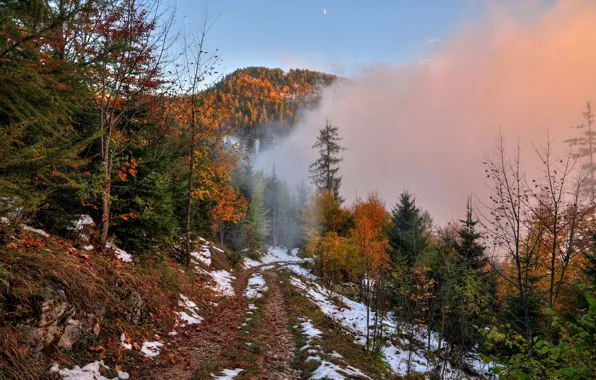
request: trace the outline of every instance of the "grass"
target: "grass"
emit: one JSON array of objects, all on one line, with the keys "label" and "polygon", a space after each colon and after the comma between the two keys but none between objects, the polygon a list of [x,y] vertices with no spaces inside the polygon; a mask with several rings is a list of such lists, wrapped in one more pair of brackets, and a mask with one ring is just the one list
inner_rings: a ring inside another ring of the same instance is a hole
[{"label": "grass", "polygon": [[[117,364],[133,365],[142,359],[138,353],[131,351],[123,351],[119,341],[120,333],[125,332],[139,345],[145,340],[151,340],[154,333],[164,335],[173,328],[176,318],[174,313],[180,294],[184,294],[194,300],[200,307],[206,304],[211,294],[200,285],[200,279],[191,271],[184,271],[182,266],[171,260],[148,255],[136,257],[134,264],[125,264],[107,255],[76,250],[70,241],[52,237],[48,239],[34,233],[21,231],[18,227],[8,228],[4,227],[2,240],[5,244],[0,245],[0,379],[9,378],[36,379],[49,378],[48,370],[53,362],[69,368],[76,364],[83,365],[100,357],[112,368]],[[83,311],[104,310],[98,336],[88,332],[71,350],[61,350],[52,346],[37,354],[22,344],[23,336],[16,326],[20,324],[34,325],[41,315],[41,303],[52,290],[63,290],[67,301],[77,312],[77,319]],[[133,294],[139,294],[143,304],[140,323],[134,324],[131,319],[136,303]]]},{"label": "grass", "polygon": [[300,328],[293,328],[301,323],[300,317],[310,320],[313,325],[324,333],[320,339],[314,338],[311,345],[320,345],[317,355],[328,361],[337,362],[337,360],[329,355],[335,351],[344,357],[346,362],[359,369],[373,378],[387,378],[389,373],[387,366],[380,355],[367,354],[362,346],[354,342],[354,338],[346,332],[342,326],[320,311],[319,307],[306,297],[290,283],[290,274],[286,271],[279,275],[282,280],[281,287],[288,309],[288,313],[291,317],[290,325],[297,343],[297,349],[294,367],[302,372],[305,379],[310,377],[312,373],[320,364],[316,361],[305,361],[310,354],[305,350],[299,350],[306,344],[307,339],[302,333]]}]

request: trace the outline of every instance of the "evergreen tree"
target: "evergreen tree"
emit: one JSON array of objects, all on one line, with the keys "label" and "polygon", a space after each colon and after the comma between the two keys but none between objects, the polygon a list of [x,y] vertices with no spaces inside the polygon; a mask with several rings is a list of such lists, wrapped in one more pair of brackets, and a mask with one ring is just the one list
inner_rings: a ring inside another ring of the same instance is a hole
[{"label": "evergreen tree", "polygon": [[268,239],[268,243],[274,246],[278,246],[278,242],[281,219],[281,182],[277,176],[275,169],[273,166],[272,174],[265,179],[264,192],[264,198],[263,202],[264,208],[267,214],[267,223],[271,230]]},{"label": "evergreen tree", "polygon": [[342,177],[338,175],[339,169],[339,163],[344,159],[337,156],[341,151],[346,149],[339,145],[340,138],[338,132],[338,127],[331,124],[327,120],[324,128],[320,130],[320,134],[312,148],[319,150],[319,158],[310,166],[309,173],[309,177],[318,190],[329,192],[339,203],[343,203],[343,198],[339,195],[339,191],[341,184]]},{"label": "evergreen tree", "polygon": [[399,202],[392,210],[392,224],[389,233],[389,239],[392,250],[392,261],[404,260],[409,265],[415,263],[421,252],[425,250],[428,244],[430,235],[430,230],[432,223],[430,216],[415,205],[415,198],[408,191],[404,191],[400,196]]},{"label": "evergreen tree", "polygon": [[263,207],[263,185],[256,185],[253,191],[252,198],[250,202],[244,224],[244,235],[245,245],[249,252],[255,253],[262,250],[268,232],[267,219],[267,213]]},{"label": "evergreen tree", "polygon": [[473,218],[472,198],[469,196],[466,208],[466,219],[459,221],[464,225],[458,232],[460,240],[457,250],[464,265],[469,268],[474,270],[478,270],[484,267],[486,263],[486,259],[484,256],[485,247],[478,241],[481,239],[481,234],[475,230],[478,222]]}]

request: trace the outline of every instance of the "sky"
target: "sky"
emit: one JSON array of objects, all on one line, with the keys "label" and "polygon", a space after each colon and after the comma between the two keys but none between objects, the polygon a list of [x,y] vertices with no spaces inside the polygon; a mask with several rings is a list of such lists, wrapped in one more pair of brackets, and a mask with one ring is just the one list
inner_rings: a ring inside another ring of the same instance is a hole
[{"label": "sky", "polygon": [[[528,177],[541,181],[540,161],[537,154],[548,139],[554,141],[555,156],[564,155],[567,150],[565,140],[577,136],[576,126],[583,122],[582,114],[587,102],[596,102],[596,48],[596,0],[498,0],[290,1],[211,0],[208,6],[213,14],[221,14],[209,36],[211,46],[219,48],[224,60],[223,73],[251,65],[288,68],[308,68],[347,76],[352,80],[338,82],[323,91],[320,105],[316,109],[304,111],[290,136],[269,151],[260,152],[253,165],[268,172],[275,166],[277,174],[293,186],[307,178],[309,165],[316,159],[316,152],[311,149],[326,119],[337,125],[345,148],[340,169],[343,179],[341,191],[348,205],[357,197],[376,191],[390,207],[406,189],[415,194],[417,204],[430,212],[438,226],[462,218],[468,196],[472,195],[479,204],[488,202],[490,179],[486,179],[484,161],[494,153],[494,138],[502,134],[509,148],[520,144]],[[186,16],[187,24],[201,25],[207,3],[178,0],[178,17]]]},{"label": "sky", "polygon": [[208,37],[210,48],[219,48],[223,60],[222,71],[231,72],[237,68],[249,66],[281,67],[286,70],[292,68],[309,68],[349,77],[356,75],[371,66],[379,64],[404,64],[423,57],[440,45],[442,40],[464,21],[478,18],[486,8],[482,0],[376,0],[372,1],[356,0],[304,0],[298,1],[280,0],[168,0],[177,9],[177,24],[196,28],[201,25],[206,11],[217,20]]}]

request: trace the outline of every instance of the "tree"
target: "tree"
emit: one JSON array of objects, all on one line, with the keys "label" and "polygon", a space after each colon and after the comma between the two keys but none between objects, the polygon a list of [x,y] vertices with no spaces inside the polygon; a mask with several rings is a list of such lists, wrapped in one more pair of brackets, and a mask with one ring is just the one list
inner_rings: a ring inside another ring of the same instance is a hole
[{"label": "tree", "polygon": [[431,224],[431,219],[429,215],[416,206],[414,196],[405,190],[400,196],[399,203],[394,206],[391,212],[392,218],[391,227],[389,233],[389,241],[393,250],[392,253],[392,261],[396,262],[403,259],[410,266],[416,261],[420,253],[424,251],[428,244],[429,240]]},{"label": "tree", "polygon": [[370,335],[370,323],[367,322],[366,349],[374,351],[382,339],[382,326],[385,313],[386,289],[386,273],[389,268],[389,244],[387,234],[390,223],[390,216],[381,200],[375,195],[370,195],[366,201],[357,201],[353,208],[354,218],[354,228],[350,230],[350,235],[359,253],[362,277],[360,286],[362,298],[366,306],[367,314],[367,320],[370,321],[370,311],[372,306],[375,312],[372,337]]},{"label": "tree", "polygon": [[247,202],[239,193],[239,191],[228,183],[224,183],[223,187],[217,190],[214,195],[216,202],[215,206],[211,211],[211,217],[213,221],[213,229],[215,233],[219,230],[220,236],[220,244],[224,247],[224,237],[225,223],[237,223],[243,219],[245,215],[247,207]]},{"label": "tree", "polygon": [[268,228],[266,216],[266,212],[263,207],[263,188],[261,184],[257,184],[253,191],[252,196],[244,223],[243,227],[245,238],[244,240],[246,248],[252,253],[256,253],[262,249],[268,232]]},{"label": "tree", "polygon": [[325,191],[329,193],[342,204],[343,200],[339,193],[342,177],[338,175],[339,171],[339,163],[344,160],[337,155],[345,149],[338,144],[342,140],[338,133],[338,127],[331,124],[326,119],[326,124],[324,128],[319,130],[320,134],[317,138],[317,142],[313,145],[312,149],[318,149],[319,157],[309,168],[309,177],[319,191]]},{"label": "tree", "polygon": [[582,160],[582,167],[587,174],[587,178],[582,185],[582,190],[590,195],[591,200],[596,199],[596,181],[594,177],[594,172],[596,169],[596,165],[594,161],[594,157],[596,146],[596,131],[593,130],[594,126],[594,116],[591,109],[591,105],[588,101],[583,115],[585,122],[575,127],[582,130],[583,136],[567,140],[578,148],[574,156]]},{"label": "tree", "polygon": [[90,28],[85,31],[85,36],[74,41],[82,41],[73,48],[74,53],[80,58],[81,64],[87,64],[96,96],[96,104],[99,120],[101,151],[102,182],[101,187],[102,208],[100,248],[104,249],[107,240],[111,221],[112,183],[113,177],[120,166],[120,156],[129,144],[127,131],[137,115],[146,107],[145,98],[157,89],[161,83],[162,77],[163,53],[170,42],[167,24],[163,30],[158,28],[159,11],[157,0],[118,0],[100,2],[100,8],[90,16]]},{"label": "tree", "polygon": [[61,53],[63,46],[61,29],[64,24],[72,24],[85,12],[88,2],[69,2],[67,6],[57,8],[44,1],[3,1],[0,7],[0,117],[0,200],[0,213],[17,219],[34,217],[41,209],[47,207],[47,199],[57,191],[77,189],[81,174],[80,168],[88,162],[80,155],[94,137],[90,125],[93,121],[86,115],[93,104],[93,94],[86,85],[83,70],[75,62],[65,59]]},{"label": "tree", "polygon": [[469,196],[466,207],[466,219],[460,221],[463,227],[458,230],[458,234],[460,239],[457,249],[461,260],[466,267],[476,271],[481,269],[486,265],[487,261],[484,255],[485,247],[480,241],[482,236],[476,229],[478,221],[474,219],[473,212],[472,198]]},{"label": "tree", "polygon": [[271,175],[265,178],[263,201],[264,208],[266,212],[268,222],[267,224],[271,229],[269,237],[269,243],[277,247],[280,233],[280,227],[282,216],[282,196],[283,186],[275,171],[275,167],[274,165]]}]

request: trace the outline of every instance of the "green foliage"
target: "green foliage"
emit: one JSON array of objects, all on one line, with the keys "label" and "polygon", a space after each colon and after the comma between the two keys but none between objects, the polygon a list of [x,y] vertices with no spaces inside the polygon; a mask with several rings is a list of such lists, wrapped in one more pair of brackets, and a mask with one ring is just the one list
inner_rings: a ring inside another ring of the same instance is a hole
[{"label": "green foliage", "polygon": [[112,230],[114,235],[120,242],[119,246],[132,253],[139,253],[154,252],[171,242],[176,234],[180,231],[174,212],[174,203],[172,197],[170,179],[168,175],[152,171],[147,172],[141,171],[129,184],[116,187],[116,198],[112,206],[114,213],[114,226]]},{"label": "green foliage", "polygon": [[432,220],[429,215],[416,206],[414,196],[405,190],[400,196],[399,203],[394,206],[392,210],[392,225],[389,232],[389,241],[393,250],[392,255],[392,261],[396,262],[400,258],[404,259],[407,265],[413,265],[417,260],[419,256],[427,247],[429,243],[430,231],[432,224]]},{"label": "green foliage", "polygon": [[[92,93],[84,84],[84,79],[79,67],[62,59],[56,52],[52,54],[50,49],[56,43],[52,28],[45,30],[43,26],[52,25],[59,17],[48,3],[39,1],[24,2],[10,1],[0,5],[0,24],[2,28],[0,35],[0,196],[3,200],[0,206],[0,213],[7,215],[31,217],[44,206],[48,196],[58,189],[75,187],[78,169],[84,162],[79,155],[93,137],[93,133],[88,128],[88,121],[82,114],[92,106]],[[16,209],[20,209],[19,215],[14,215]]]},{"label": "green foliage", "polygon": [[563,322],[554,317],[553,328],[558,338],[551,341],[538,337],[529,342],[520,335],[506,326],[483,331],[487,347],[492,350],[497,346],[503,346],[513,352],[509,355],[486,355],[484,360],[498,362],[500,366],[493,368],[493,372],[499,374],[500,378],[509,379],[524,379],[545,378],[568,379],[590,379],[596,377],[596,299],[592,291],[586,290],[585,295],[590,307],[574,321]]},{"label": "green foliage", "polygon": [[339,137],[338,127],[331,124],[327,120],[324,128],[320,129],[320,133],[315,144],[312,148],[318,150],[319,158],[309,167],[309,177],[316,188],[320,191],[324,191],[330,194],[341,204],[343,200],[339,193],[342,178],[339,174],[339,165],[342,160],[338,155],[341,151],[346,150],[338,143],[343,139]]}]

